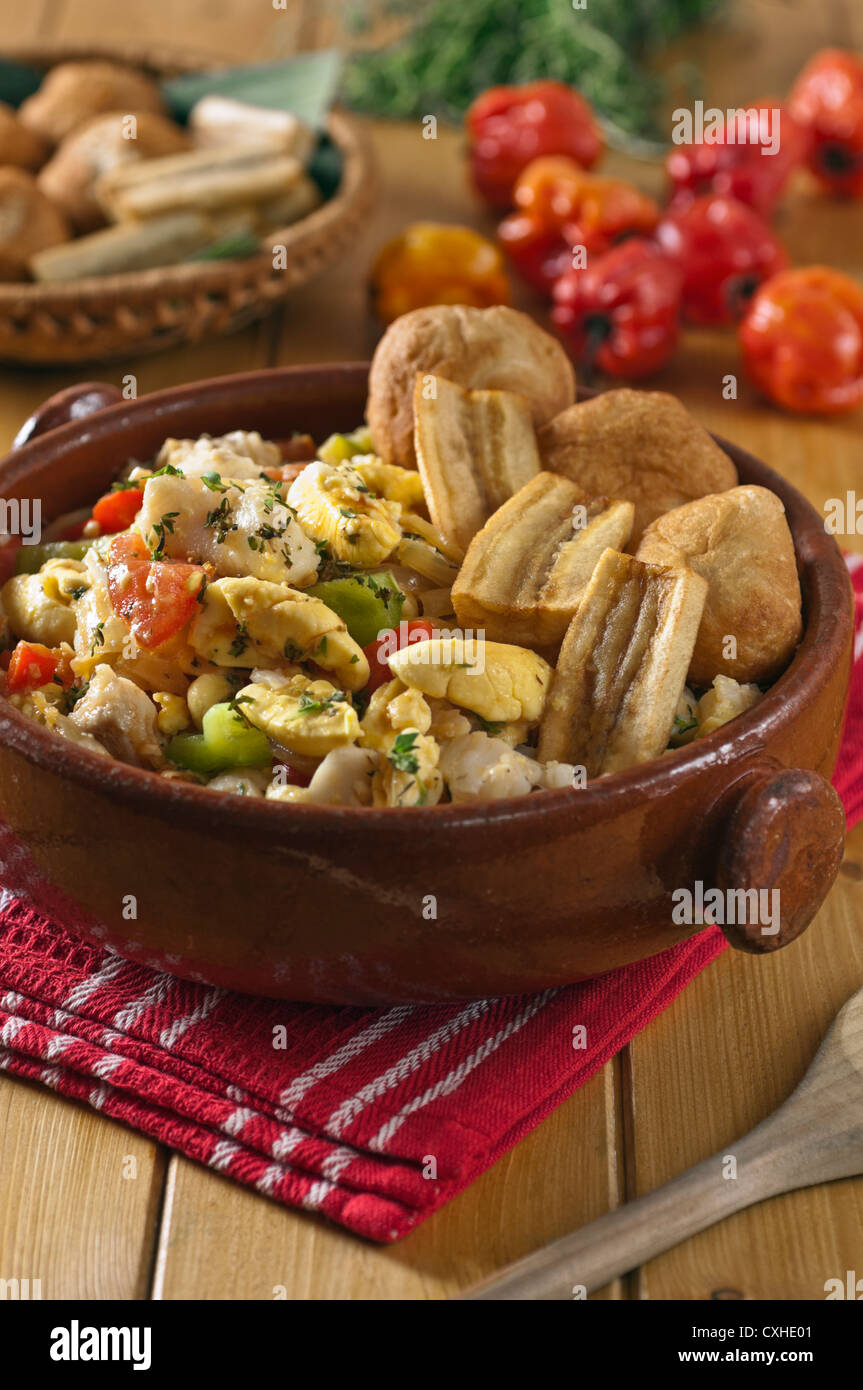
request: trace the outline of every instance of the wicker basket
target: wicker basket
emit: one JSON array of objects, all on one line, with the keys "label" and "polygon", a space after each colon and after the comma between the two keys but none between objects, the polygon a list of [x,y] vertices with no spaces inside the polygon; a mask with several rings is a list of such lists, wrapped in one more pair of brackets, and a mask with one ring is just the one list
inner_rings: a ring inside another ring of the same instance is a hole
[{"label": "wicker basket", "polygon": [[[308,216],[289,227],[268,233],[260,255],[241,260],[186,264],[54,284],[0,284],[0,361],[37,365],[78,364],[161,350],[244,327],[267,312],[293,289],[312,278],[350,249],[375,197],[375,167],[370,143],[358,127],[339,113],[331,113],[328,129],[343,158],[342,178],[336,194]],[[5,45],[4,56],[45,69],[68,59],[105,58],[130,63],[157,77],[168,77],[225,66],[210,58],[150,48],[144,52],[129,45]],[[287,269],[273,269],[272,244],[285,246]]]}]

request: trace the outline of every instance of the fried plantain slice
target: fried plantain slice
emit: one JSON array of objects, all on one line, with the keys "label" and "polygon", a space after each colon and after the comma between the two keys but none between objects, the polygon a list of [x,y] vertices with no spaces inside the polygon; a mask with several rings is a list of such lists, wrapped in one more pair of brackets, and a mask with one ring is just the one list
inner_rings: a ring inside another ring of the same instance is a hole
[{"label": "fried plantain slice", "polygon": [[666,748],[697,635],[707,592],[706,581],[688,569],[668,569],[643,563],[609,548],[601,555],[562,644],[557,667],[540,732],[538,755],[541,761],[564,761],[585,767],[588,778],[625,769],[660,755]]},{"label": "fried plantain slice", "polygon": [[416,456],[431,519],[448,540],[464,549],[491,514],[541,470],[539,456],[529,401],[520,395],[504,390],[466,390],[446,378],[417,374],[414,397]]},{"label": "fried plantain slice", "polygon": [[549,472],[541,472],[496,510],[472,540],[451,595],[461,627],[484,630],[490,639],[544,648],[560,643],[598,560],[606,548],[622,549],[628,541],[634,519],[634,505],[630,501],[587,497],[574,481]]}]

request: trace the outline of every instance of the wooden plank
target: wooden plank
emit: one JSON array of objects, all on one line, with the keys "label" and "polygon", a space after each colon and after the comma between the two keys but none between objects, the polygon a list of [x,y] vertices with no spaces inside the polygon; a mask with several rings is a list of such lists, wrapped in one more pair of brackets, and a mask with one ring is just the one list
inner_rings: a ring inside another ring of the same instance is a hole
[{"label": "wooden plank", "polygon": [[348,256],[293,294],[287,302],[277,360],[288,363],[366,359],[372,352],[381,330],[368,311],[368,280],[371,265],[378,248],[414,220],[477,224],[484,217],[461,176],[462,138],[459,132],[440,125],[437,140],[423,140],[421,122],[364,121],[378,153],[380,187],[373,213]]},{"label": "wooden plank", "polygon": [[[807,0],[735,0],[721,8],[706,26],[689,32],[662,53],[657,65],[673,79],[676,71],[678,90],[674,95],[681,104],[691,104],[693,96],[682,84],[691,84],[693,71],[698,74],[694,94],[710,104],[726,107],[786,94],[803,66],[819,47],[858,46],[863,42],[863,24],[859,6],[842,0],[822,0],[816,5]],[[681,58],[686,65],[685,74],[678,70]]]},{"label": "wooden plank", "polygon": [[62,0],[62,9],[53,28],[52,37],[58,40],[133,41],[144,47],[151,45],[188,49],[218,58],[240,62],[284,56],[293,51],[302,17],[305,0],[281,0],[285,8],[275,9],[270,0],[232,0],[226,4],[213,5],[212,0],[185,0],[181,6],[170,0],[150,0],[131,11],[109,0]]},{"label": "wooden plank", "polygon": [[135,378],[137,395],[141,395],[184,382],[251,369],[271,360],[273,335],[279,331],[279,311],[265,321],[228,338],[214,338],[203,343],[152,356],[85,365],[76,369],[32,371],[0,367],[0,453],[7,451],[17,431],[28,416],[52,394],[83,380],[109,382],[123,389],[131,375]]},{"label": "wooden plank", "polygon": [[[863,947],[858,926],[863,896],[863,824],[849,836],[844,870],[822,911],[800,942],[761,961],[730,951],[697,978],[667,1012],[631,1044],[632,1108],[636,1119],[633,1154],[636,1192],[646,1192],[714,1152],[734,1155],[735,1140],[774,1109],[798,1083],[837,1010],[863,982]],[[641,1273],[637,1296],[654,1299],[823,1299],[825,1280],[859,1267],[863,1225],[863,1177],[789,1194],[740,1213],[649,1263]]]},{"label": "wooden plank", "polygon": [[28,1082],[0,1075],[0,1278],[40,1279],[42,1299],[139,1299],[147,1296],[152,1247],[166,1160],[155,1144],[94,1112]]},{"label": "wooden plank", "polygon": [[[616,1067],[613,1062],[480,1179],[412,1235],[392,1247],[379,1247],[355,1238],[313,1215],[285,1210],[187,1160],[174,1158],[167,1187],[152,1296],[158,1299],[226,1299],[353,1300],[442,1299],[615,1205],[618,1199]],[[600,1292],[599,1297],[621,1298],[621,1286],[617,1283]]]},{"label": "wooden plank", "polygon": [[2,33],[0,33],[0,48],[2,43],[23,42],[46,36],[52,30],[60,6],[64,4],[66,0],[31,0],[27,5],[7,6],[2,18]]}]

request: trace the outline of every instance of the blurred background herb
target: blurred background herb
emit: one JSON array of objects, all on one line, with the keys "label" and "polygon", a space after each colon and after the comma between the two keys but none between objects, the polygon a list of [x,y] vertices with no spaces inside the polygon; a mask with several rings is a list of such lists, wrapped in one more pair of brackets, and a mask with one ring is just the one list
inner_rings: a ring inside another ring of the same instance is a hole
[{"label": "blurred background herb", "polygon": [[385,17],[405,16],[406,34],[388,48],[356,54],[347,68],[343,96],[354,109],[396,118],[433,114],[458,122],[474,97],[491,85],[555,77],[579,88],[611,128],[625,137],[659,138],[658,111],[665,83],[650,67],[651,60],[675,37],[725,6],[727,0],[586,0],[584,8],[575,7],[572,0],[354,0],[342,10],[343,23],[358,37]]}]

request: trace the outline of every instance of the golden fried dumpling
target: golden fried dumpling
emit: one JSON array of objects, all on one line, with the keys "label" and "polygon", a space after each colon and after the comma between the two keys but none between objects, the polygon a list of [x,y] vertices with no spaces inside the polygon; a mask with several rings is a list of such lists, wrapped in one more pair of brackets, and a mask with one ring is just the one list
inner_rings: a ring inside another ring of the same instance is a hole
[{"label": "golden fried dumpling", "polygon": [[708,593],[689,671],[690,683],[703,689],[719,674],[742,682],[766,682],[775,678],[789,662],[802,635],[802,600],[792,537],[781,500],[772,492],[756,485],[744,485],[688,503],[657,518],[644,533],[636,555],[646,563],[689,567],[708,581]]},{"label": "golden fried dumpling", "polygon": [[469,390],[507,390],[527,397],[535,426],[545,423],[572,403],[576,391],[573,367],[561,344],[526,315],[503,305],[482,309],[459,305],[434,305],[406,313],[392,323],[375,350],[369,378],[368,421],[376,449],[386,461],[414,468],[414,392],[417,373],[444,377]]},{"label": "golden fried dumpling", "polygon": [[553,419],[539,431],[539,446],[544,469],[573,479],[586,493],[628,499],[636,505],[631,544],[636,545],[644,529],[658,516],[693,499],[733,487],[738,482],[734,464],[678,399],[661,392],[643,392],[621,387],[575,405]]}]

